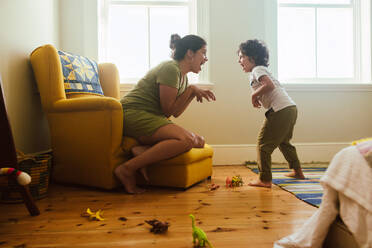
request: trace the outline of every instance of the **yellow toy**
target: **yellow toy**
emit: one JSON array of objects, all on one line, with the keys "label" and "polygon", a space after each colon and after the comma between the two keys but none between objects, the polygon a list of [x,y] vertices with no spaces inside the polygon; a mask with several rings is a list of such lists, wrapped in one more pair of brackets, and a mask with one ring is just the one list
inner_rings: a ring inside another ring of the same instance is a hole
[{"label": "yellow toy", "polygon": [[100,208],[97,212],[93,212],[89,209],[91,208],[87,208],[86,212],[85,212],[81,215],[84,217],[88,217],[91,221],[93,220],[100,221],[104,220],[103,216],[103,212]]}]

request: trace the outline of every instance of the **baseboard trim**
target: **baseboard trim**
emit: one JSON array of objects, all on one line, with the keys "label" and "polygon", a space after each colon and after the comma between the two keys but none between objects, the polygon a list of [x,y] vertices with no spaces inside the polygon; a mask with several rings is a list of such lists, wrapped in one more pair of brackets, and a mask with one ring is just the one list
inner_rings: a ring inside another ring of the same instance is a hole
[{"label": "baseboard trim", "polygon": [[[247,161],[257,161],[256,144],[240,144],[220,145],[216,145],[210,144],[214,150],[213,165],[232,165],[243,164]],[[337,143],[293,143],[296,147],[300,161],[303,163],[318,162],[329,162],[338,151],[350,145],[350,142],[341,142]],[[286,162],[284,158],[279,149],[276,149],[272,156],[272,161],[280,163]]]}]

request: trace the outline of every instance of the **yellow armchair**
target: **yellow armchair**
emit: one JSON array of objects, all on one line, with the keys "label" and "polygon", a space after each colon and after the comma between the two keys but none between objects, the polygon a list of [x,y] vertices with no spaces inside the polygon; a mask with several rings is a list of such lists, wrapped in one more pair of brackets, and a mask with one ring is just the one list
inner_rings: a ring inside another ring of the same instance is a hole
[{"label": "yellow armchair", "polygon": [[[131,138],[123,137],[123,114],[122,107],[119,101],[120,94],[118,70],[114,64],[106,63],[98,65],[99,78],[104,96],[98,96],[83,94],[66,95],[64,87],[64,81],[61,62],[56,48],[51,45],[45,45],[35,49],[31,54],[31,62],[40,94],[42,105],[47,117],[50,131],[54,165],[52,177],[56,182],[79,184],[107,189],[111,189],[119,185],[113,173],[115,167],[129,159],[130,149],[138,143]],[[151,165],[148,171],[151,185],[168,186],[186,188],[212,175],[212,161],[213,151],[211,147],[207,145],[202,149],[193,149],[174,158]]]},{"label": "yellow armchair", "polygon": [[62,68],[58,52],[52,45],[45,45],[34,50],[31,55],[31,62],[40,94],[42,105],[49,124],[54,165],[53,170],[53,179],[59,182],[72,183],[110,189],[118,185],[113,173],[115,167],[126,160],[125,154],[121,147],[123,124],[123,112],[119,100],[120,95],[119,88],[119,76],[114,64],[99,64],[99,73],[101,86],[105,96],[96,96],[79,94],[80,97],[66,98]]}]

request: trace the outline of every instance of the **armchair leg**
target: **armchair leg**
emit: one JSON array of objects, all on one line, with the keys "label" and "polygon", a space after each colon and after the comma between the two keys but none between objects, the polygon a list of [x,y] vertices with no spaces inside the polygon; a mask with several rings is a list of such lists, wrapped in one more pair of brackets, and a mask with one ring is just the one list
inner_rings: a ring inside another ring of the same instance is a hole
[{"label": "armchair leg", "polygon": [[[18,165],[15,145],[14,142],[12,132],[8,118],[2,87],[2,82],[0,76],[0,132],[1,136],[0,141],[0,163],[1,167],[8,167],[18,169]],[[35,216],[41,214],[33,199],[30,192],[28,185],[24,186],[19,185],[20,187],[19,189],[22,196],[25,204],[31,216]],[[15,174],[8,177],[9,180],[13,180],[17,183]]]},{"label": "armchair leg", "polygon": [[28,185],[24,186],[20,186],[20,192],[23,198],[25,204],[31,216],[36,216],[40,214],[40,212],[35,202],[32,197],[30,192],[29,187]]}]

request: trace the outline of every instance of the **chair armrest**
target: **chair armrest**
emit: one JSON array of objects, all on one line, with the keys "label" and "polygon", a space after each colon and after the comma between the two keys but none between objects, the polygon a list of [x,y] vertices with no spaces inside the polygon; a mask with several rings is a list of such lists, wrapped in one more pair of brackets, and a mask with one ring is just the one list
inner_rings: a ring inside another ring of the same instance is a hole
[{"label": "chair armrest", "polygon": [[105,103],[108,108],[100,110],[101,106],[97,106],[97,101],[87,100],[93,104],[84,106],[75,103],[81,101],[70,101],[78,99],[71,99],[68,101],[61,102],[53,112],[48,112],[47,115],[50,128],[51,143],[54,157],[53,158],[56,165],[53,170],[53,174],[56,181],[82,184],[85,185],[102,187],[106,189],[114,188],[115,182],[113,171],[116,166],[123,163],[126,159],[125,155],[121,147],[123,136],[123,114],[120,103],[116,101],[111,101],[107,104]]},{"label": "chair armrest", "polygon": [[53,107],[50,113],[67,112],[83,112],[87,111],[108,110],[122,110],[122,106],[120,102],[116,99],[111,97],[102,97],[96,96],[98,97],[87,97],[67,99],[57,100],[53,105]]},{"label": "chair armrest", "polygon": [[98,65],[100,83],[105,96],[112,97],[118,99],[120,99],[120,78],[118,70],[115,64],[109,63],[103,63]]}]

